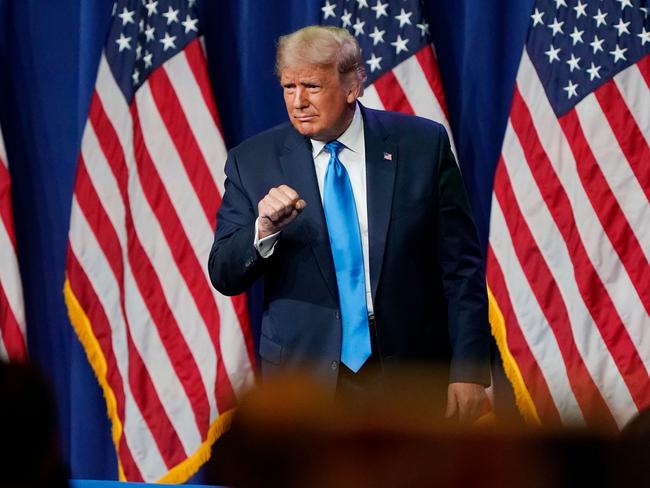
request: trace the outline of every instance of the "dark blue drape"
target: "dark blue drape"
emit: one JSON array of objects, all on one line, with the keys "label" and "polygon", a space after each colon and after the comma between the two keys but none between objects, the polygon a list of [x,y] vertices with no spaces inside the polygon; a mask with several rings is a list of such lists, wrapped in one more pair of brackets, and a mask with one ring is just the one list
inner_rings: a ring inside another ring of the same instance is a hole
[{"label": "dark blue drape", "polygon": [[[69,216],[78,151],[96,71],[111,12],[113,0],[0,0],[0,120],[11,167],[19,258],[25,294],[29,351],[55,388],[63,453],[70,465],[73,477],[115,479],[116,465],[103,398],[67,318],[62,293]],[[492,179],[507,119],[517,67],[534,0],[430,0],[424,4],[437,51],[459,157],[483,243],[487,240]],[[205,0],[201,7],[210,71],[228,146],[232,146],[247,137],[286,119],[280,93],[273,73],[274,43],[277,36],[319,20],[321,2],[300,0]]]}]

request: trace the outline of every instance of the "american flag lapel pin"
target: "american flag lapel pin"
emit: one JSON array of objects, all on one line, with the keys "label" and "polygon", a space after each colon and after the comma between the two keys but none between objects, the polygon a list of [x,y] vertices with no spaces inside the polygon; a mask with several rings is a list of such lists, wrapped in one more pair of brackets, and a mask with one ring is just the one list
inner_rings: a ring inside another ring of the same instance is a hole
[{"label": "american flag lapel pin", "polygon": [[384,160],[392,161],[392,154],[385,152],[383,154]]}]

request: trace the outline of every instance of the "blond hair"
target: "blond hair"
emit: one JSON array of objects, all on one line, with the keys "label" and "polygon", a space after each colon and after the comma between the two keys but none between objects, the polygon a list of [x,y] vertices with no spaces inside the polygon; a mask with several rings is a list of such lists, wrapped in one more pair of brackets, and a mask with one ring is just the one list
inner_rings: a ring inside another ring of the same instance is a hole
[{"label": "blond hair", "polygon": [[366,79],[365,71],[361,58],[361,51],[358,43],[354,37],[345,29],[332,26],[323,26],[313,25],[301,29],[279,38],[277,45],[276,62],[275,70],[279,79],[284,68],[301,64],[311,64],[323,66],[335,65],[339,74],[358,83],[363,94],[363,84]]}]

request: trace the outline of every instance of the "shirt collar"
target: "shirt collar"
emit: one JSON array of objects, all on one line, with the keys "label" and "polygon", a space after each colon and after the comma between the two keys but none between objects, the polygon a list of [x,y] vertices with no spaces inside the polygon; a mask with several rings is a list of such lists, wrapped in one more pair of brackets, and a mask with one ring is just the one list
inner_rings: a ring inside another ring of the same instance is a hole
[{"label": "shirt collar", "polygon": [[[363,121],[360,108],[355,103],[355,111],[351,123],[341,136],[336,139],[343,144],[348,149],[354,152],[360,152],[363,142]],[[326,142],[310,139],[312,146],[312,155],[314,159],[323,149],[326,143]]]}]

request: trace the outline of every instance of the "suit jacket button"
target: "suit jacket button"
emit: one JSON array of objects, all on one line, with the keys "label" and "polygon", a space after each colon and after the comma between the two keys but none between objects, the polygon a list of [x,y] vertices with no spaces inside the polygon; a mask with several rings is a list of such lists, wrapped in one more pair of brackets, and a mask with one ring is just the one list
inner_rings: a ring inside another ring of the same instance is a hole
[{"label": "suit jacket button", "polygon": [[338,365],[337,361],[332,361],[331,366],[332,371],[336,371],[338,369]]},{"label": "suit jacket button", "polygon": [[340,318],[340,313],[338,310],[335,312],[335,316],[338,321]]},{"label": "suit jacket button", "polygon": [[246,260],[245,265],[246,269],[247,268],[251,267],[254,261],[254,258],[252,257],[250,257]]}]

